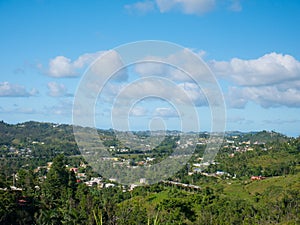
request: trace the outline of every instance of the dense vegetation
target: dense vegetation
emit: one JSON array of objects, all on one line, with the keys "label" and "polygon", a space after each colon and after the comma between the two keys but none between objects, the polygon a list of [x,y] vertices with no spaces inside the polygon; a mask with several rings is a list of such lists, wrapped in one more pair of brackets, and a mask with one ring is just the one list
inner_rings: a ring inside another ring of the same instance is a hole
[{"label": "dense vegetation", "polygon": [[[237,151],[233,144],[224,145],[216,159],[216,163],[211,165],[204,171],[206,175],[199,173],[188,174],[193,170],[193,163],[203,154],[204,146],[198,146],[195,153],[190,162],[169,180],[196,185],[202,188],[198,190],[162,183],[137,187],[131,191],[120,185],[108,188],[88,187],[85,183],[77,182],[74,172],[67,169],[66,165],[78,166],[81,160],[72,133],[72,126],[31,122],[15,125],[9,125],[2,122],[0,126],[1,169],[0,178],[0,224],[149,224],[300,224],[300,139],[289,138],[279,134],[265,131],[256,133],[234,135],[235,143],[241,143],[239,147],[242,148],[250,138],[258,143],[246,151]],[[49,161],[54,161],[49,171],[34,172],[35,167],[44,165]],[[172,143],[166,140],[160,149],[169,153]],[[9,187],[13,185],[12,174],[18,174],[14,185],[23,190],[14,190]],[[265,180],[251,181],[250,176],[264,176]],[[91,176],[98,176],[88,167],[85,171]],[[227,171],[220,176],[212,175],[217,171]],[[156,151],[156,155],[162,154]]]}]

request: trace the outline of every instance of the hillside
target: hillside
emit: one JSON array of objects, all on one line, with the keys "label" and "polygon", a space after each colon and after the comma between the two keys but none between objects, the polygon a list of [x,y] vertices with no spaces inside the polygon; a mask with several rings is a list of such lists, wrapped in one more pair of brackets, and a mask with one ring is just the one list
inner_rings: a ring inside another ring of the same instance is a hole
[{"label": "hillside", "polygon": [[[223,145],[214,161],[205,170],[201,171],[197,168],[204,151],[207,136],[201,135],[194,155],[186,165],[176,173],[163,182],[150,185],[144,184],[138,188],[135,183],[127,186],[121,185],[114,181],[103,178],[92,170],[81,157],[73,137],[72,125],[32,122],[13,125],[0,122],[0,207],[0,224],[32,224],[87,224],[91,225],[106,224],[182,224],[186,225],[215,224],[300,224],[300,139],[290,138],[277,133],[264,131],[247,133],[237,132],[227,132]],[[113,155],[112,160],[130,167],[145,166],[156,162],[166,156],[161,153],[171,154],[177,136],[170,136],[164,140],[160,146],[147,153],[134,151],[118,152],[120,143],[116,140],[111,130],[107,131],[99,130],[106,141]],[[150,154],[154,158],[152,162],[148,159]],[[258,180],[252,180],[253,175]],[[49,162],[53,163],[49,169]],[[146,136],[142,131],[141,136]]]}]

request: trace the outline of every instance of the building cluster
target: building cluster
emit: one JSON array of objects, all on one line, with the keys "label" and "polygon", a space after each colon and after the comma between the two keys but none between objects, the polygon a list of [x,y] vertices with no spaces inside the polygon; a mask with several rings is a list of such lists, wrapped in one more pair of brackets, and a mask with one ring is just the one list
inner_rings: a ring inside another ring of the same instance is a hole
[{"label": "building cluster", "polygon": [[225,139],[223,148],[226,149],[232,150],[236,152],[242,152],[253,151],[255,147],[259,146],[260,147],[264,150],[267,150],[265,142],[261,142],[257,141],[251,143],[251,141],[250,140],[246,141],[239,141],[237,136],[233,136],[229,139]]},{"label": "building cluster", "polygon": [[0,157],[20,157],[24,158],[31,157],[32,149],[28,147],[24,148],[20,148],[12,146],[9,147],[9,146],[4,145],[0,147],[2,151],[0,153]]},{"label": "building cluster", "polygon": [[[152,142],[150,145],[143,142],[143,140],[138,142],[146,152],[139,154],[143,157],[137,157],[133,160],[131,157],[125,158],[123,154],[130,155],[131,151],[129,148],[113,146],[115,145],[108,146],[108,151],[115,153],[110,157],[102,157],[101,160],[106,161],[111,161],[113,166],[124,166],[134,168],[141,166],[150,166],[155,163],[159,159],[151,153],[151,148]],[[229,157],[234,157],[237,152],[242,152],[253,151],[258,145],[262,150],[267,150],[265,143],[256,141],[251,143],[250,139],[242,142],[240,136],[227,136],[223,141],[222,149],[229,150]],[[70,167],[66,165],[67,169],[74,172],[77,182],[85,183],[88,187],[107,188],[116,186],[116,181],[112,179],[110,180],[105,180],[100,177],[88,177],[85,172],[86,164],[81,163],[79,167]],[[206,168],[211,165],[218,164],[215,161],[203,162],[203,158],[198,157],[194,161],[190,163],[189,174],[190,175],[197,173],[210,177],[225,178],[236,178],[235,174],[230,174],[225,171],[217,171],[213,173],[208,173],[204,172],[203,168]],[[185,150],[189,148],[194,148],[197,146],[204,146],[210,143],[208,141],[215,141],[214,139],[210,139],[206,137],[195,138],[195,136],[185,136],[185,138],[181,138],[175,142],[178,148],[182,153],[178,155],[173,155],[169,157],[186,156]],[[14,156],[29,157],[32,152],[32,148],[22,148],[2,146],[2,155],[4,151],[6,154]],[[49,162],[46,166],[40,166],[35,169],[34,172],[40,172],[41,170],[48,171],[53,163]],[[147,184],[145,180],[141,179],[139,184],[131,184],[129,187],[129,191],[140,185]],[[252,176],[250,180],[262,180],[266,178],[259,176]],[[45,143],[34,141],[31,143],[33,148],[36,145],[42,145]],[[178,131],[172,135],[178,136]],[[159,134],[155,137],[159,140]],[[42,178],[46,179],[45,173]]]}]

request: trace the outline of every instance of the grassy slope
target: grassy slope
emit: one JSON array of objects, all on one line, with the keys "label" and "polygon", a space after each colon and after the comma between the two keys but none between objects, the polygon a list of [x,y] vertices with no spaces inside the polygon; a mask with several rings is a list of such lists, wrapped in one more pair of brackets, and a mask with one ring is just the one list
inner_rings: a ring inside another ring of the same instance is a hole
[{"label": "grassy slope", "polygon": [[245,188],[248,192],[252,194],[259,193],[261,194],[262,193],[268,188],[272,187],[277,186],[281,187],[285,189],[300,189],[300,173],[296,173],[298,174],[292,175],[273,177],[260,181],[251,182],[251,183],[245,186]]},{"label": "grassy slope", "polygon": [[291,190],[299,190],[300,188],[300,173],[298,173],[294,175],[280,176],[276,177],[271,177],[264,180],[258,181],[248,181],[244,182],[238,181],[230,181],[224,182],[223,180],[224,191],[224,195],[235,198],[245,199],[250,201],[254,204],[254,196],[257,194],[263,194],[269,188],[279,187],[283,189],[284,190],[288,189]]},{"label": "grassy slope", "polygon": [[[271,177],[261,181],[257,181],[225,180],[220,180],[218,185],[222,185],[224,189],[223,190],[223,195],[230,197],[234,199],[241,199],[248,200],[253,203],[255,203],[255,195],[264,193],[268,188],[276,187],[280,187],[284,190],[287,189],[291,190],[293,189],[300,190],[300,173],[296,173],[298,174],[285,176]],[[158,193],[149,193],[149,195],[145,196],[145,200],[150,204],[156,205],[164,200],[169,198],[169,190],[172,188],[167,188],[167,190],[162,191]],[[208,182],[206,186],[210,186],[212,188],[216,187],[216,184],[210,184]],[[190,195],[193,193],[182,190],[185,195]],[[130,202],[137,197],[134,197],[133,199],[129,200]]]}]

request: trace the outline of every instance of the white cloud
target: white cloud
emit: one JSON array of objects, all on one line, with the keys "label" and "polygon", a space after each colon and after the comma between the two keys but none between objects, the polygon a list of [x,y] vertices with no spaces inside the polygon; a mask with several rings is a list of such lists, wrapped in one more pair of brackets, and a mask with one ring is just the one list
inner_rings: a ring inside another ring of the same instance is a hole
[{"label": "white cloud", "polygon": [[178,117],[178,115],[177,111],[172,108],[158,107],[160,108],[156,108],[154,111],[154,116],[161,117]]},{"label": "white cloud", "polygon": [[48,69],[44,70],[40,64],[39,63],[38,68],[50,76],[55,77],[72,77],[80,75],[78,71],[93,62],[96,58],[100,56],[104,52],[97,52],[95,53],[87,53],[80,56],[75,60],[73,62],[71,59],[64,56],[57,56],[49,61]]},{"label": "white cloud", "polygon": [[39,92],[36,88],[32,88],[29,93],[31,97],[32,96],[35,96],[39,94]]},{"label": "white cloud", "polygon": [[135,65],[135,72],[139,74],[137,75],[144,76],[167,76],[165,75],[169,74],[169,68],[165,65],[162,63],[160,63],[161,59],[160,58],[156,58],[150,57],[144,60],[149,60],[158,61],[156,62],[147,62],[139,63]]},{"label": "white cloud", "polygon": [[264,86],[262,87],[244,87],[240,88],[236,87],[229,89],[228,97],[228,102],[231,107],[239,108],[243,108],[250,101],[254,102],[266,108],[273,107],[285,106],[290,107],[300,107],[300,90],[295,89],[291,88],[284,90],[280,90],[275,86]]},{"label": "white cloud", "polygon": [[277,88],[282,91],[289,89],[292,89],[290,88],[300,90],[300,78],[296,79],[293,79],[283,82],[276,84]]},{"label": "white cloud", "polygon": [[131,116],[135,116],[139,117],[146,116],[148,112],[149,111],[145,108],[140,106],[136,106],[132,108],[131,107],[130,114]]},{"label": "white cloud", "polygon": [[[166,98],[174,98],[175,96],[171,94],[174,92],[172,88],[166,85],[165,84],[162,80],[152,81],[146,80],[142,80],[141,82],[129,84],[131,85],[125,88],[127,89],[122,89],[119,96],[118,97],[122,99],[126,102],[131,101],[135,101],[137,97],[142,96],[149,97],[154,96],[158,96]],[[161,87],[165,87],[164,89]]]},{"label": "white cloud", "polygon": [[201,51],[197,53],[190,53],[193,52],[189,49],[183,49],[183,50],[175,53],[163,58],[149,56],[144,59],[144,62],[136,64],[135,67],[135,72],[141,76],[161,76],[169,78],[175,82],[179,81],[180,82],[191,82],[192,80],[190,74],[196,75],[197,77],[201,77],[202,80],[211,82],[212,81],[210,76],[208,76],[209,72],[208,68],[202,63],[201,58],[205,53]]},{"label": "white cloud", "polygon": [[[189,98],[188,92],[184,92],[183,88],[175,84],[171,84],[165,80],[159,79],[155,79],[142,80],[136,83],[132,83],[128,86],[121,86],[117,96],[111,98],[115,99],[119,103],[115,106],[119,107],[119,105],[130,105],[135,104],[136,101],[143,98],[167,100],[175,104],[175,103],[185,105],[185,104],[189,105],[193,99]],[[105,94],[114,94],[108,92]]]},{"label": "white cloud", "polygon": [[[222,78],[231,82],[226,95],[227,104],[232,107],[239,108],[243,108],[250,101],[265,107],[276,107],[280,106],[295,107],[300,107],[300,62],[291,55],[286,55],[273,52],[254,59],[244,59],[234,58],[229,61],[217,61],[213,60],[208,63],[215,74]],[[195,55],[201,57],[205,54],[202,52],[191,54],[189,49],[185,49],[181,51],[163,58],[149,56],[143,60],[146,62],[135,64],[134,71],[142,77],[155,76],[155,75],[164,77],[175,83],[187,95],[184,97],[172,87],[166,87],[162,84],[144,81],[133,85],[126,92],[122,94],[123,103],[127,104],[131,99],[135,99],[138,93],[142,90],[145,96],[153,94],[155,90],[156,96],[164,96],[170,99],[175,99],[182,102],[186,102],[186,96],[197,106],[208,105],[207,99],[214,100],[214,91],[205,86],[205,83],[213,83],[214,79],[208,74],[208,70]],[[108,51],[105,57],[91,67],[91,73],[100,74],[114,72],[122,66],[122,61],[117,52]],[[64,66],[66,71],[74,71],[74,68],[82,68],[95,57],[98,53],[83,55],[73,62],[64,59],[66,66]],[[122,88],[127,85],[121,84],[121,85],[114,83],[107,84],[103,92],[107,100],[113,100]],[[65,87],[56,83],[54,84],[48,84],[50,96],[63,96],[66,92]],[[87,90],[94,90],[98,91],[101,79],[96,76],[95,81],[87,83]],[[126,70],[117,73],[112,81],[123,81],[127,79],[127,72]],[[201,90],[187,74],[197,72],[197,77],[201,77]],[[178,70],[178,67],[183,70]]]},{"label": "white cloud", "polygon": [[[218,86],[216,85],[216,81],[210,70],[202,60],[201,58],[206,53],[203,51],[197,52],[195,53],[188,49],[183,49],[183,50],[162,58],[147,56],[144,60],[144,62],[136,64],[134,69],[137,74],[142,77],[151,77],[155,76],[167,78],[169,81],[173,82],[185,92],[185,93],[196,106],[203,106],[208,104],[207,98],[209,99],[211,104],[216,105],[220,104],[220,98],[223,98],[218,91]],[[172,93],[175,91],[170,89],[170,93],[179,98],[180,98],[179,93]]]},{"label": "white cloud", "polygon": [[273,52],[265,55],[256,59],[246,60],[235,58],[231,59],[229,62],[223,61],[213,61],[209,62],[214,72],[221,77],[228,79],[239,85],[249,86],[253,86],[266,85],[274,84],[293,79],[300,79],[300,62],[296,60],[293,56],[280,54]]},{"label": "white cloud", "polygon": [[[177,85],[187,94],[187,95],[196,106],[202,106],[207,105],[207,101],[206,97],[203,92],[200,88],[196,83],[184,82]],[[208,94],[208,91],[205,93]]]},{"label": "white cloud", "polygon": [[249,100],[249,98],[248,98],[242,94],[242,90],[236,87],[229,87],[228,92],[226,95],[226,100],[227,106],[234,108],[236,108],[240,109],[245,107]]},{"label": "white cloud", "polygon": [[127,80],[127,72],[126,68],[123,68],[124,65],[122,60],[121,57],[118,52],[114,50],[110,50],[110,51],[103,52],[99,60],[95,61],[94,63],[89,69],[88,73],[92,75],[93,76],[91,76],[96,84],[101,83],[99,76],[104,75],[102,74],[109,75],[109,80],[119,81],[123,81]]},{"label": "white cloud", "polygon": [[63,56],[58,56],[53,59],[50,60],[49,65],[49,75],[54,77],[73,76],[77,75],[75,66],[73,64],[70,59]]},{"label": "white cloud", "polygon": [[214,0],[156,0],[157,5],[161,13],[172,11],[170,10],[177,10],[185,14],[203,14],[210,11],[215,8],[216,1]]},{"label": "white cloud", "polygon": [[116,72],[112,78],[117,81],[122,81],[127,79],[127,73],[126,69],[117,72],[114,70],[122,68],[123,64],[117,52],[112,50],[108,51],[101,51],[93,53],[87,53],[80,56],[76,60],[72,61],[71,59],[64,56],[57,56],[49,61],[48,68],[45,69],[42,64],[37,64],[37,68],[44,73],[52,77],[60,78],[63,77],[76,77],[81,75],[88,66],[92,66],[86,71],[89,73],[93,73],[96,75],[96,79],[104,73],[108,72]]},{"label": "white cloud", "polygon": [[213,71],[221,78],[229,80],[233,85],[228,89],[227,98],[227,104],[232,107],[237,108],[244,108],[247,103],[251,101],[266,108],[283,106],[290,107],[300,107],[300,62],[290,55],[279,54],[274,52],[272,53],[266,54],[256,59],[245,60],[236,58],[233,59],[228,62],[224,61],[221,62],[217,61],[213,61],[209,62]]},{"label": "white cloud", "polygon": [[56,97],[69,96],[71,95],[67,94],[67,88],[62,84],[61,84],[54,82],[49,82],[47,85],[49,90],[48,94],[50,95],[48,96]]},{"label": "white cloud", "polygon": [[231,3],[229,7],[228,6],[229,10],[233,11],[238,12],[242,10],[242,6],[241,5],[240,0],[231,0]]},{"label": "white cloud", "polygon": [[105,51],[97,51],[99,52],[91,53],[86,53],[78,57],[73,63],[74,67],[77,68],[81,68],[91,63],[96,59],[101,56],[101,55],[105,53]]},{"label": "white cloud", "polygon": [[137,13],[144,14],[154,10],[157,8],[161,13],[166,13],[171,11],[175,11],[180,12],[184,14],[195,15],[201,15],[211,11],[215,9],[217,5],[219,5],[224,8],[224,6],[231,11],[237,12],[243,10],[241,5],[240,0],[183,0],[155,0],[151,1],[147,0],[145,1],[141,1],[131,4],[125,5],[124,8],[132,13]]},{"label": "white cloud", "polygon": [[[129,115],[135,117],[145,117],[149,118],[158,117],[169,118],[174,117],[178,117],[178,114],[176,110],[172,108],[164,107],[157,107],[151,110],[145,107],[141,106],[135,106],[131,108],[129,112]],[[125,107],[117,107],[119,108],[114,108],[114,113],[113,111],[114,116],[122,116],[120,115],[126,116],[127,111]]]},{"label": "white cloud", "polygon": [[30,90],[32,91],[27,91],[25,87],[17,84],[12,84],[8,82],[0,82],[0,97],[25,97],[34,96],[38,94],[38,91],[35,89]]},{"label": "white cloud", "polygon": [[[99,101],[102,104],[107,103],[111,103],[117,101],[116,108],[120,108],[124,106],[133,105],[138,100],[145,99],[150,100],[166,100],[171,102],[175,104],[179,104],[182,106],[186,105],[187,106],[196,107],[207,106],[208,102],[205,95],[213,95],[212,90],[204,90],[205,94],[201,90],[199,86],[195,83],[191,83],[187,82],[176,84],[171,85],[167,82],[160,79],[156,80],[144,80],[137,83],[133,83],[128,86],[121,84],[110,84],[105,87],[102,92]],[[138,114],[143,110],[140,108],[133,108],[131,114],[142,116],[142,114]]]},{"label": "white cloud", "polygon": [[137,13],[144,14],[154,10],[155,9],[155,5],[154,2],[148,0],[148,1],[141,2],[137,2],[133,4],[129,4],[124,6],[125,9],[130,13]]}]

